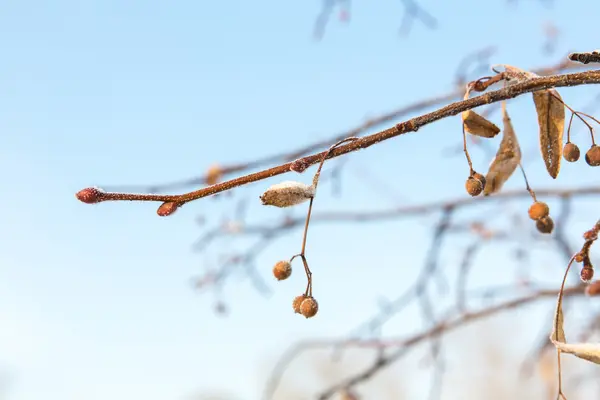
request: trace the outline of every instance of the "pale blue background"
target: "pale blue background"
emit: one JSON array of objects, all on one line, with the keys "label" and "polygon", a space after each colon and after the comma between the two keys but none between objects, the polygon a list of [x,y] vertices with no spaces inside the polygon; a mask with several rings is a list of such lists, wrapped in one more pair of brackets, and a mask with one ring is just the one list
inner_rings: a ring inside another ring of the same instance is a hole
[{"label": "pale blue background", "polygon": [[[396,36],[402,9],[399,1],[357,1],[349,25],[332,20],[322,43],[312,41],[311,30],[321,2],[252,1],[21,1],[0,3],[0,167],[2,178],[0,212],[0,369],[8,379],[7,400],[144,399],[176,399],[213,390],[229,393],[240,399],[257,399],[276,356],[298,338],[344,335],[377,310],[378,295],[393,298],[414,279],[423,259],[432,218],[414,223],[315,226],[309,237],[309,259],[315,271],[315,293],[321,304],[320,316],[308,322],[290,313],[291,299],[303,290],[302,273],[276,286],[269,275],[272,263],[299,251],[300,230],[285,235],[260,256],[256,265],[273,290],[271,297],[260,296],[242,273],[235,276],[221,295],[232,311],[228,318],[217,318],[212,311],[215,295],[195,293],[190,281],[214,264],[228,244],[197,255],[189,247],[201,230],[194,219],[201,214],[211,227],[234,210],[232,200],[203,199],[164,219],[155,215],[156,204],[113,203],[90,206],[75,201],[74,192],[89,185],[153,184],[202,174],[213,162],[230,163],[271,154],[325,138],[403,104],[449,90],[457,64],[465,54],[492,44],[499,47],[491,62],[530,67],[553,64],[569,50],[589,51],[598,47],[597,23],[600,5],[590,1],[557,1],[552,9],[534,1],[520,1],[517,7],[501,2],[423,0],[421,4],[440,20],[439,31],[429,31],[417,22],[408,38]],[[461,144],[458,120],[454,118],[351,156],[343,175],[342,197],[334,197],[328,184],[322,185],[314,211],[351,210],[462,196],[467,170],[463,157],[448,157],[444,150]],[[524,99],[512,114],[528,153],[537,156],[532,100]],[[250,221],[277,220],[283,212],[258,206],[258,194],[278,178],[234,192],[253,201],[249,214]],[[567,167],[556,184],[568,185],[598,181],[597,172],[579,165]],[[542,25],[551,19],[562,31],[556,55],[542,55]],[[477,276],[482,287],[490,277],[509,282],[515,275],[503,273],[505,264],[485,261],[486,273]],[[563,90],[565,99],[582,106],[598,92],[596,88]],[[392,334],[421,328],[414,311],[384,332]],[[532,178],[538,188],[552,184],[538,158],[530,160]],[[594,216],[573,222],[574,241],[594,220]],[[561,259],[543,275],[555,284],[562,268]],[[484,172],[490,159],[475,150],[476,167]],[[531,345],[546,314],[542,313],[523,349]],[[428,381],[424,379],[411,398],[422,398]],[[590,140],[580,128],[577,139],[584,150]],[[520,177],[513,178],[507,188],[522,188]],[[460,254],[450,251],[447,260],[455,265]],[[287,178],[310,180],[309,174]]]}]

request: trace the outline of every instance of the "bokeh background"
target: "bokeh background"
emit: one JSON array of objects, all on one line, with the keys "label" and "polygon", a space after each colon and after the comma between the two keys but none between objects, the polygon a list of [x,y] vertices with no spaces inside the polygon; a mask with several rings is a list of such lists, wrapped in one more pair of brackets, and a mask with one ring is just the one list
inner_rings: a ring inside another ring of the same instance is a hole
[{"label": "bokeh background", "polygon": [[[300,340],[313,338],[404,337],[427,328],[418,304],[411,305],[374,330],[364,326],[415,281],[426,259],[438,214],[365,223],[313,223],[306,251],[314,273],[319,315],[308,321],[291,312],[291,301],[306,285],[299,264],[291,279],[276,283],[270,274],[273,263],[300,251],[301,229],[278,232],[250,262],[233,266],[223,281],[198,291],[195,282],[211,271],[219,271],[224,259],[251,249],[258,239],[251,235],[227,235],[194,252],[195,239],[224,223],[273,225],[286,216],[303,217],[305,205],[285,211],[261,206],[258,197],[269,185],[289,178],[309,182],[314,171],[270,179],[187,205],[167,219],[155,216],[156,204],[108,203],[91,206],[76,201],[74,193],[87,186],[138,188],[203,175],[211,165],[230,165],[288,151],[335,136],[385,112],[456,89],[457,73],[466,55],[493,48],[482,62],[487,69],[468,72],[468,80],[490,73],[489,64],[511,64],[525,69],[557,65],[569,51],[589,51],[598,47],[597,25],[600,3],[589,1],[419,1],[417,5],[436,19],[435,29],[416,18],[406,30],[406,3],[394,0],[333,4],[324,33],[316,38],[314,25],[324,3],[272,1],[21,1],[0,4],[0,168],[2,175],[0,226],[0,398],[6,400],[151,399],[259,399],[279,356]],[[469,170],[460,149],[462,140],[458,116],[326,164],[314,212],[365,211],[466,197],[463,186]],[[537,355],[534,349],[550,332],[553,297],[453,332],[444,338],[444,374],[439,399],[552,398],[555,358]],[[514,240],[488,246],[475,258],[469,284],[476,294],[493,287],[516,288],[525,267],[532,282],[556,289],[567,262],[550,237],[519,247],[533,232],[526,215],[529,199],[463,209],[457,216],[458,221],[483,221],[511,234]],[[337,359],[327,350],[302,352],[285,370],[274,399],[308,399],[370,364],[375,354],[371,349],[345,351]],[[530,95],[508,103],[523,151],[524,163],[534,189],[598,186],[598,172],[582,162],[565,165],[556,182],[547,175],[538,152],[536,117]],[[428,345],[423,345],[355,390],[365,398],[427,399],[433,384]],[[598,217],[598,197],[574,198],[563,232],[576,245]],[[566,356],[564,366],[574,373],[570,400],[598,393],[598,371]],[[448,278],[457,271],[471,238],[468,234],[452,236],[442,249],[439,265]],[[598,88],[591,86],[560,90],[565,101],[577,109],[598,115]],[[600,307],[595,299],[583,299],[569,311],[574,326],[587,326]],[[499,137],[472,149],[476,169],[485,172],[499,142]],[[450,291],[434,282],[431,297],[440,306],[454,301]],[[587,130],[576,122],[572,137],[584,151],[590,146]],[[506,190],[525,190],[518,171],[505,186]],[[514,249],[527,251],[526,261],[514,261]],[[527,359],[533,366],[525,378],[519,371]],[[553,212],[562,206],[555,198],[547,198]],[[478,297],[474,308],[487,304]],[[498,112],[489,117],[499,124]]]}]

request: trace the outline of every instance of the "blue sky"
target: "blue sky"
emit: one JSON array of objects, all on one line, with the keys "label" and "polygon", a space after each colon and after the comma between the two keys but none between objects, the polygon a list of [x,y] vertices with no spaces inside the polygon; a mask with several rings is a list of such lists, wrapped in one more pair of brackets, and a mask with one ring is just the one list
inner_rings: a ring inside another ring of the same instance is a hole
[{"label": "blue sky", "polygon": [[[154,204],[103,204],[91,207],[75,201],[73,194],[83,187],[159,183],[203,173],[213,162],[230,163],[268,155],[322,139],[395,107],[450,89],[455,67],[465,54],[490,45],[499,47],[491,61],[526,68],[555,63],[562,52],[598,48],[590,27],[595,26],[600,6],[590,2],[556,1],[553,9],[531,0],[515,7],[495,1],[483,7],[481,1],[421,2],[440,22],[439,31],[428,31],[416,22],[408,39],[396,36],[402,10],[398,1],[363,2],[353,5],[348,26],[333,19],[322,42],[312,41],[311,28],[321,2],[244,2],[72,1],[4,2],[0,14],[0,89],[0,162],[5,190],[0,203],[0,341],[0,368],[9,378],[8,400],[59,399],[180,399],[198,392],[221,391],[245,400],[257,399],[269,368],[286,346],[303,337],[344,335],[377,310],[378,296],[394,297],[415,278],[427,241],[430,223],[393,221],[375,225],[314,226],[309,238],[309,259],[315,270],[315,289],[322,308],[317,318],[307,321],[290,314],[290,302],[304,285],[301,273],[276,286],[270,279],[271,264],[298,251],[301,233],[297,230],[277,240],[256,260],[260,271],[274,292],[263,298],[239,273],[221,293],[232,310],[227,318],[217,318],[212,311],[215,296],[195,293],[190,280],[236,244],[224,243],[219,250],[196,255],[189,246],[202,231],[194,218],[203,216],[210,227],[232,212],[234,201],[205,199],[186,207],[170,218],[157,218]],[[457,120],[443,122],[351,156],[343,177],[342,197],[337,197],[323,184],[314,211],[367,209],[460,196],[468,170],[462,157],[443,157],[443,149],[461,143]],[[566,167],[558,183],[545,176],[540,159],[534,159],[531,174],[538,186],[598,182],[593,172],[581,165]],[[252,199],[250,221],[277,220],[283,212],[259,207],[257,195],[277,178],[235,192],[235,197]],[[525,148],[536,149],[536,127],[529,98],[513,111],[513,120],[532,140],[522,139]],[[556,55],[541,54],[542,24],[550,19],[562,31]],[[384,332],[392,334],[420,328],[414,311],[400,323],[392,324]],[[566,89],[562,97],[573,102],[594,97],[596,88]],[[585,218],[572,223],[576,239],[589,223]],[[475,153],[476,167],[484,171],[490,159]],[[576,136],[584,149],[588,140],[582,131]],[[557,265],[548,279],[556,279],[562,267]],[[523,187],[516,177],[506,187]],[[379,189],[378,182],[387,182],[389,188]],[[588,201],[577,212],[592,208]],[[501,280],[509,275],[494,271]]]}]

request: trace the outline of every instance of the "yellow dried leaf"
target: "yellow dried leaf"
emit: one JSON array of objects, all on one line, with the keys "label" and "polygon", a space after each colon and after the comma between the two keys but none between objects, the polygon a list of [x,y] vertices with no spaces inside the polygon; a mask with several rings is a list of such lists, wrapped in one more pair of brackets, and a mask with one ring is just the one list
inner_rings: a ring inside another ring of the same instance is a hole
[{"label": "yellow dried leaf", "polygon": [[596,364],[600,364],[600,344],[596,343],[582,343],[568,344],[566,341],[563,325],[564,325],[564,321],[562,309],[562,299],[560,298],[558,302],[553,322],[553,329],[550,338],[555,347],[562,352],[572,354],[579,358],[592,362]]},{"label": "yellow dried leaf", "polygon": [[472,111],[473,110],[469,110],[462,113],[462,117],[465,131],[477,136],[482,137],[488,138],[492,138],[498,134],[500,130],[497,126],[480,115]]},{"label": "yellow dried leaf", "polygon": [[538,118],[540,145],[541,152],[548,172],[554,179],[558,176],[560,169],[563,146],[563,136],[565,121],[565,108],[556,89],[538,91],[533,93],[533,98],[535,105]]},{"label": "yellow dried leaf", "polygon": [[489,195],[498,192],[513,173],[521,162],[521,150],[509,116],[506,110],[505,104],[503,104],[503,137],[496,155],[490,165],[489,170],[486,176],[486,184],[484,190],[484,195]]}]

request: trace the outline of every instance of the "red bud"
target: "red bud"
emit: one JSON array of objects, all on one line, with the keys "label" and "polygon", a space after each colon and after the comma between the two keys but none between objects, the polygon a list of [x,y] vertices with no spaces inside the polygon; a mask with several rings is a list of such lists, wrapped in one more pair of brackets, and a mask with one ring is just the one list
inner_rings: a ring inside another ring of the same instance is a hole
[{"label": "red bud", "polygon": [[99,203],[102,199],[102,197],[105,192],[101,189],[93,187],[83,189],[76,193],[76,198],[82,202],[89,204]]},{"label": "red bud", "polygon": [[175,202],[164,202],[157,210],[157,214],[162,217],[171,215],[179,208],[179,204]]}]

